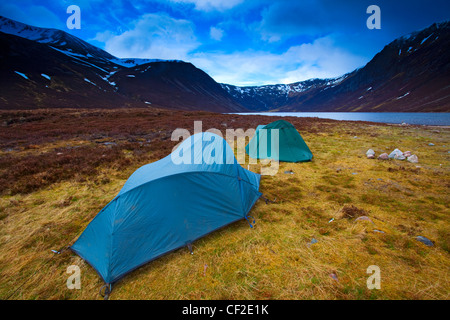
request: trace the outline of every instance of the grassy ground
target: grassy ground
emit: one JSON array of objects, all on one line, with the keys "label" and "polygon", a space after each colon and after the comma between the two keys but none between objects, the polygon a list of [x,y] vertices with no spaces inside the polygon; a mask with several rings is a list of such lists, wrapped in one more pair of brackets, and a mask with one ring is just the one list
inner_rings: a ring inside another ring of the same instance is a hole
[{"label": "grassy ground", "polygon": [[[261,190],[273,203],[258,201],[251,213],[257,220],[253,229],[243,220],[194,242],[192,256],[187,249],[177,250],[131,273],[116,284],[111,299],[448,299],[450,290],[450,257],[449,190],[450,128],[377,125],[369,123],[297,118],[288,118],[298,129],[314,154],[314,161],[306,163],[282,163],[277,175],[262,177]],[[0,299],[98,299],[102,281],[90,266],[70,251],[55,256],[51,251],[72,243],[96,214],[116,195],[130,174],[139,167],[169,154],[176,142],[170,141],[171,132],[178,127],[193,130],[193,120],[203,120],[203,129],[251,128],[277,119],[258,116],[219,115],[191,112],[168,112],[160,110],[121,110],[109,111],[46,110],[29,112],[0,112],[0,289]],[[371,147],[378,154],[398,148],[404,151],[410,150],[420,158],[418,164],[395,160],[385,161],[366,159],[365,153]],[[69,290],[66,285],[70,264],[81,268],[81,290]],[[381,289],[368,290],[366,283],[370,264],[381,269]],[[428,247],[414,238],[420,235],[431,239],[436,246]],[[370,217],[371,221],[355,221],[361,215]],[[259,173],[259,165],[251,165],[250,169]],[[284,174],[291,169],[295,174]]]}]

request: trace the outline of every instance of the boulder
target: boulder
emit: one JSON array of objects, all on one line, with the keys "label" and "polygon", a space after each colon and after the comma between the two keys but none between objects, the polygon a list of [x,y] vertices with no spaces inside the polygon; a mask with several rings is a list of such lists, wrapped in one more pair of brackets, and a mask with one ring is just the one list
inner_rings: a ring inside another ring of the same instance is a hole
[{"label": "boulder", "polygon": [[428,246],[434,246],[434,243],[432,241],[425,237],[421,236],[417,236],[416,239],[417,240],[423,243]]},{"label": "boulder", "polygon": [[418,157],[416,155],[412,155],[408,157],[407,160],[408,161],[412,163],[418,163]]},{"label": "boulder", "polygon": [[366,155],[368,159],[373,159],[375,158],[375,154],[374,150],[370,149],[366,152]]},{"label": "boulder", "polygon": [[395,154],[394,157],[395,160],[404,160],[407,158],[402,154]]},{"label": "boulder", "polygon": [[402,154],[406,157],[406,158],[412,155],[411,151],[407,151]]},{"label": "boulder", "polygon": [[400,156],[401,154],[403,157],[403,152],[402,152],[398,149],[396,149],[390,153],[388,157],[391,159],[394,159],[396,155]]},{"label": "boulder", "polygon": [[373,223],[373,222],[369,217],[365,216],[361,216],[356,219],[354,220],[357,221],[368,221]]},{"label": "boulder", "polygon": [[389,158],[388,154],[386,153],[381,154],[378,158],[380,160],[388,160]]}]

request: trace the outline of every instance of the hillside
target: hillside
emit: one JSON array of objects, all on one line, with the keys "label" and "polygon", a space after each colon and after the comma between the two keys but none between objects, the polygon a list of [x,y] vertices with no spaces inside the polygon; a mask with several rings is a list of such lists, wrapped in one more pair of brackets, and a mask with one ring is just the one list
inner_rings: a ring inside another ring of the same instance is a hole
[{"label": "hillside", "polygon": [[341,77],[334,79],[315,79],[287,85],[279,85],[255,87],[236,87],[228,85],[222,85],[239,102],[247,108],[256,111],[274,110],[279,111],[299,111],[310,112],[314,111],[343,112],[450,112],[450,54],[448,50],[450,46],[450,22],[436,23],[427,28],[397,39],[390,43],[365,66]]},{"label": "hillside", "polygon": [[187,110],[203,110],[219,112],[232,112],[241,111],[245,109],[240,105],[208,75],[191,64],[187,62],[144,59],[120,59],[63,31],[33,27],[0,16],[0,109],[68,108],[111,108],[148,107]]}]

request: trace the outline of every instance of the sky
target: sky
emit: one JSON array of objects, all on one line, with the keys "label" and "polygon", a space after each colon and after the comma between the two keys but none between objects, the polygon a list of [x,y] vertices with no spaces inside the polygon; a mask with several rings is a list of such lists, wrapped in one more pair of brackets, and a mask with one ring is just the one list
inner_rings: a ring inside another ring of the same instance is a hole
[{"label": "sky", "polygon": [[[176,59],[190,62],[206,72],[218,82],[242,86],[292,83],[313,78],[331,78],[340,76],[364,65],[388,43],[399,37],[441,21],[450,20],[450,0],[423,1],[333,0],[155,0],[151,1],[137,0],[62,0],[58,1],[16,0],[0,3],[0,15],[34,26],[61,29],[107,51],[120,58]],[[78,5],[81,11],[81,29],[68,29],[66,22],[70,15],[66,9],[71,5]],[[373,12],[367,13],[369,5],[377,5],[380,9],[380,29],[368,29],[366,22]]]}]

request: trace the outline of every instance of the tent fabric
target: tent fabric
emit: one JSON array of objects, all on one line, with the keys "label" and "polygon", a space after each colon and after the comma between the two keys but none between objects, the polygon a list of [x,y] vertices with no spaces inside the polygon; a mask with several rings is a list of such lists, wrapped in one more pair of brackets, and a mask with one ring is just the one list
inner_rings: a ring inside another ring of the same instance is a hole
[{"label": "tent fabric", "polygon": [[[295,127],[290,123],[284,120],[279,120],[266,125],[259,125],[257,128],[254,136],[246,147],[246,152],[251,158],[258,159],[270,159],[288,162],[299,162],[310,161],[313,157],[313,155],[309,148]],[[274,129],[278,129],[278,148],[275,147],[277,142],[276,135],[272,134]]]},{"label": "tent fabric", "polygon": [[[112,284],[131,271],[171,251],[183,247],[213,231],[234,222],[248,217],[248,213],[261,195],[259,191],[260,175],[242,168],[238,163],[231,149],[224,139],[212,133],[200,133],[189,137],[181,143],[174,153],[158,161],[141,167],[130,176],[116,197],[97,214],[77,240],[70,248],[93,267],[107,284]],[[184,163],[175,164],[173,154],[179,156],[186,156]]]}]

